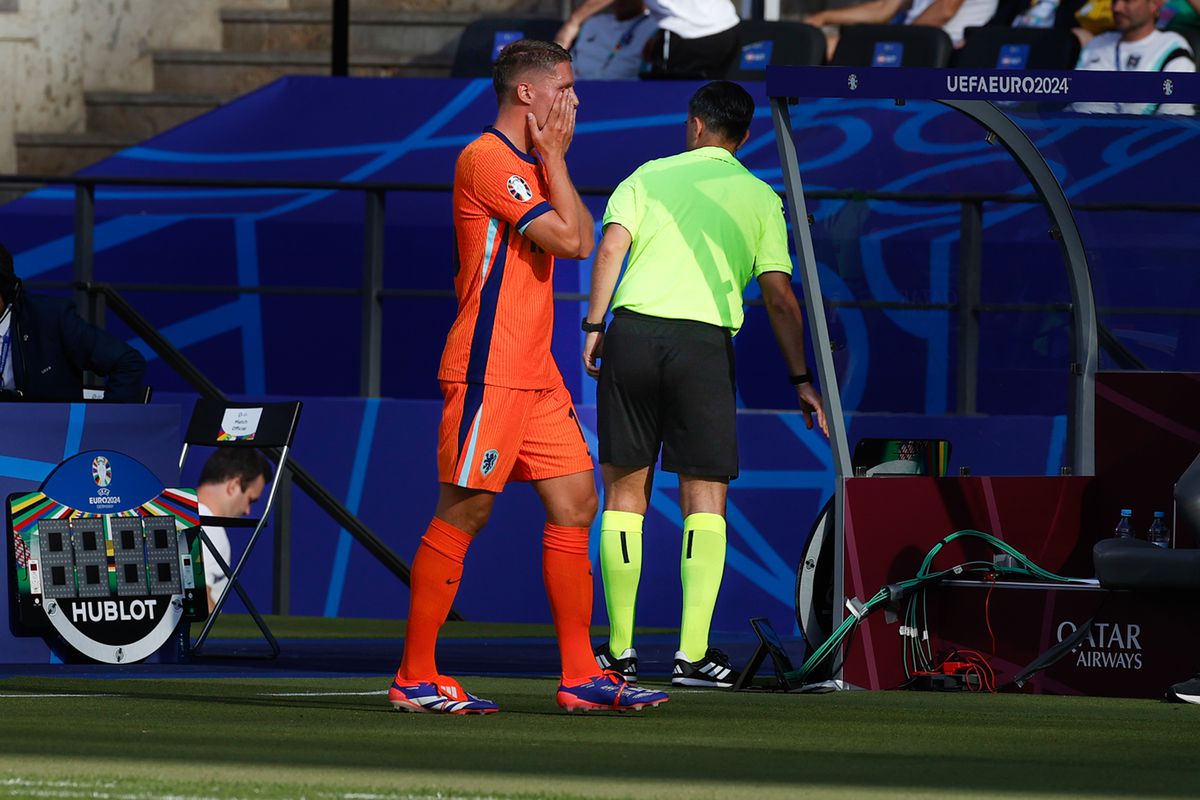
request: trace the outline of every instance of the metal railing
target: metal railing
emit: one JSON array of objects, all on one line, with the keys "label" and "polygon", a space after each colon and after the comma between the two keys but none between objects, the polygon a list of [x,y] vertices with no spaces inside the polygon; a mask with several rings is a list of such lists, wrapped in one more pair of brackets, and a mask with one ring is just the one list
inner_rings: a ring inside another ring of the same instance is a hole
[{"label": "metal railing", "polygon": [[[128,292],[357,296],[361,299],[359,394],[364,397],[381,396],[383,300],[389,298],[454,298],[453,289],[388,289],[383,284],[386,194],[420,192],[449,193],[453,185],[446,183],[86,176],[0,175],[0,185],[66,185],[75,188],[73,280],[28,282],[32,288],[76,289],[81,316],[103,327],[103,306],[98,295],[76,288],[95,284],[93,250],[96,192],[97,187],[150,187],[356,191],[364,194],[362,279],[358,288],[339,286],[244,286],[132,282],[105,282],[110,290]],[[984,203],[1040,205],[1035,194],[1002,193],[873,191],[852,189],[807,191],[807,200],[841,200],[858,202],[957,203],[960,207],[960,262],[958,295],[954,302],[934,303],[870,300],[826,301],[826,307],[882,310],[945,311],[954,313],[959,325],[956,359],[958,384],[955,414],[977,413],[979,314],[997,312],[1034,313],[1069,313],[1069,303],[985,303],[981,301]],[[1099,212],[1140,211],[1200,213],[1200,203],[1123,202],[1073,204],[1076,211]],[[1101,324],[1100,339],[1102,349],[1118,366],[1129,369],[1145,369],[1144,363]],[[1200,315],[1198,308],[1100,307],[1105,314]],[[614,186],[581,186],[580,195],[607,198]],[[555,292],[556,301],[587,301],[585,293]]]},{"label": "metal railing", "polygon": [[[291,514],[290,491],[293,482],[303,490],[318,507],[343,528],[377,560],[406,585],[410,585],[411,572],[409,565],[397,556],[370,528],[351,512],[293,457],[277,476],[279,499],[276,510],[273,601],[276,613],[286,614],[288,610],[291,554],[290,547],[290,528]],[[111,286],[103,283],[76,283],[71,287],[87,295],[93,308],[96,300],[113,312],[167,364],[203,396],[225,402],[229,397],[170,342]],[[280,460],[280,450],[264,447],[261,451],[278,464]],[[463,620],[460,613],[451,608],[450,619]]]}]

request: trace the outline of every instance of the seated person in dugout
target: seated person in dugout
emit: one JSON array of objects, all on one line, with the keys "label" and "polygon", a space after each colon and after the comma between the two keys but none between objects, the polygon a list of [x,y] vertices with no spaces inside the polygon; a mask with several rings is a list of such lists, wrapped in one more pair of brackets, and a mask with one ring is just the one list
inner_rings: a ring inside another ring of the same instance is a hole
[{"label": "seated person in dugout", "polygon": [[22,281],[16,276],[12,254],[0,244],[0,400],[29,400],[49,402],[78,402],[85,399],[84,372],[88,371],[107,378],[104,399],[119,402],[142,402],[145,358],[122,340],[84,321],[76,312],[72,300],[31,294],[23,290]]}]

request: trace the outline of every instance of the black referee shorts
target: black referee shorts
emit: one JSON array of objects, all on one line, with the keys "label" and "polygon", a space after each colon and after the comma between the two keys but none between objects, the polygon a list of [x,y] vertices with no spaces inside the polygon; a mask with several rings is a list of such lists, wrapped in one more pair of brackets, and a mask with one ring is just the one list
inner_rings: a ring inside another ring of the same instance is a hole
[{"label": "black referee shorts", "polygon": [[662,446],[662,468],[666,471],[702,477],[733,479],[738,475],[734,356],[730,333],[724,328],[695,321],[664,319],[621,310],[617,311],[605,337],[597,397],[599,462],[629,469],[654,465]]}]

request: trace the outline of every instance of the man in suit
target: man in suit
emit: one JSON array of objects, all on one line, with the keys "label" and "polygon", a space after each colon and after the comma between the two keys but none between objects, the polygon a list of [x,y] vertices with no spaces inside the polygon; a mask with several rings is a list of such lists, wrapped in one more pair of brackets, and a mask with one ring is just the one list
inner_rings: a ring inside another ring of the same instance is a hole
[{"label": "man in suit", "polygon": [[120,402],[138,402],[142,399],[145,361],[141,354],[118,338],[89,324],[79,317],[70,300],[27,294],[15,272],[12,254],[0,244],[0,399],[23,399],[54,402],[77,402],[84,399],[84,372],[89,371],[106,378],[105,399]]}]

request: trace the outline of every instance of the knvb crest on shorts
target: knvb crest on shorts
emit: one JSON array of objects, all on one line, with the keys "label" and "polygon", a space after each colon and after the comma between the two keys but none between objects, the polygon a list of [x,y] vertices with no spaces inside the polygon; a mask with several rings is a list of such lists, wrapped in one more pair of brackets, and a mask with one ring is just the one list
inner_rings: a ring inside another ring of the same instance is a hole
[{"label": "knvb crest on shorts", "polygon": [[102,456],[98,456],[92,460],[92,473],[93,479],[98,487],[106,487],[111,483],[112,477],[112,472],[110,464],[107,458]]},{"label": "knvb crest on shorts", "polygon": [[481,474],[485,477],[491,473],[494,469],[498,460],[498,451],[494,449],[490,449],[483,454],[480,468]]},{"label": "knvb crest on shorts", "polygon": [[527,182],[521,177],[517,175],[512,175],[507,182],[507,188],[510,194],[517,200],[521,202],[527,202],[532,199],[533,194]]}]

